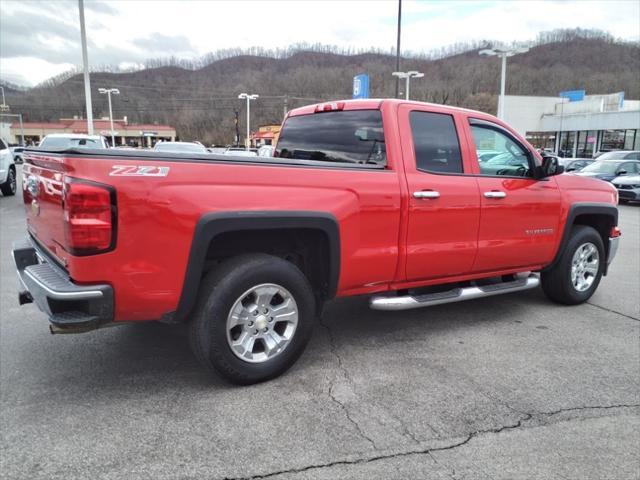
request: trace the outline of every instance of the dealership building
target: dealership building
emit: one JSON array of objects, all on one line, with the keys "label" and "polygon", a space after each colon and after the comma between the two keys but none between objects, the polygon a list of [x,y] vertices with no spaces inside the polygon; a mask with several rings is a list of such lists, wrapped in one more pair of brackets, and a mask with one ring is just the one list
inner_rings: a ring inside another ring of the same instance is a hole
[{"label": "dealership building", "polygon": [[[115,146],[152,147],[157,141],[174,141],[176,137],[176,131],[174,127],[167,125],[145,124],[130,124],[126,116],[124,118],[113,120]],[[23,135],[25,144],[38,144],[46,135],[55,133],[78,134],[86,134],[88,130],[87,120],[76,118],[63,119],[56,122],[26,122],[22,124],[15,122],[10,125],[8,139],[9,143],[20,143],[20,139]],[[110,122],[108,118],[93,121],[94,134],[104,135],[110,143],[111,129]]]},{"label": "dealership building", "polygon": [[547,149],[564,157],[585,158],[592,158],[596,152],[603,152],[615,150],[640,150],[640,100],[625,100],[623,92],[603,95],[585,95],[583,91],[575,91],[566,96],[553,97],[505,96],[504,120],[526,138],[534,147]]}]

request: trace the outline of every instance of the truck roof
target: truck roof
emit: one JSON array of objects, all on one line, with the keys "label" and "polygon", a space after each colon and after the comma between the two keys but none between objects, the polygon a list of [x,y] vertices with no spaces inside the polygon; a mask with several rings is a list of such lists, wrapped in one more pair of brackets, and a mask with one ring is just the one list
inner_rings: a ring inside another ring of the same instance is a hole
[{"label": "truck roof", "polygon": [[294,109],[289,112],[288,116],[304,115],[314,113],[320,109],[330,105],[342,105],[341,110],[352,110],[375,109],[380,109],[383,104],[411,104],[423,106],[428,105],[436,107],[440,109],[448,109],[452,111],[476,112],[472,110],[453,106],[411,100],[387,98],[381,99],[353,99],[335,100],[308,105]]}]

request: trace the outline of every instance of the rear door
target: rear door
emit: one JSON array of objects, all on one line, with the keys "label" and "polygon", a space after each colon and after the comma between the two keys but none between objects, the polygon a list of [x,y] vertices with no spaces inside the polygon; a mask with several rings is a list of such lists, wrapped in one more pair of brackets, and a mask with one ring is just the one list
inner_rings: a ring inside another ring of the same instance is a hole
[{"label": "rear door", "polygon": [[559,190],[553,177],[539,180],[532,177],[536,159],[526,145],[510,131],[498,124],[470,117],[466,126],[470,132],[468,136],[473,152],[489,149],[501,152],[487,162],[474,162],[480,191],[481,219],[478,235],[478,252],[473,268],[473,272],[484,272],[546,264],[553,258],[557,243],[561,204]]},{"label": "rear door", "polygon": [[398,114],[408,192],[408,227],[406,237],[406,281],[416,281],[464,274],[470,271],[476,254],[477,246],[477,235],[480,218],[480,200],[476,178],[467,175],[469,158],[464,147],[465,142],[459,138],[460,118],[446,110],[434,106],[405,104],[400,106]]}]

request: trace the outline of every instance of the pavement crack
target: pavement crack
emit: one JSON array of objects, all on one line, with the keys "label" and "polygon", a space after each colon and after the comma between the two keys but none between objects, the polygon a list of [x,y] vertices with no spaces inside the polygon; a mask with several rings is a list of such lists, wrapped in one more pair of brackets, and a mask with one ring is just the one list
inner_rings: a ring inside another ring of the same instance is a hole
[{"label": "pavement crack", "polygon": [[[334,390],[338,375],[336,375],[329,385],[328,395],[333,402],[344,412],[345,416],[350,423],[353,424],[360,437],[369,442],[374,449],[378,449],[375,443],[363,430],[358,422],[352,417],[350,412],[346,405],[334,394]],[[336,358],[339,370],[347,383],[351,385],[354,392],[353,383],[339,353],[332,330],[320,317],[319,322],[327,331],[331,354]]]},{"label": "pavement crack", "polygon": [[634,321],[640,322],[640,318],[637,318],[627,314],[614,310],[598,305],[594,303],[589,302],[585,302],[589,305],[605,311],[619,315]]},{"label": "pavement crack", "polygon": [[[465,446],[475,438],[489,434],[499,434],[503,432],[523,428],[525,423],[537,417],[546,416],[552,416],[573,411],[640,407],[640,404],[615,404],[613,405],[569,407],[547,412],[527,413],[522,415],[517,422],[493,428],[479,430],[469,433],[461,440],[442,446],[437,447],[415,448],[398,452],[368,456],[351,459],[338,460],[324,463],[318,463],[296,468],[287,469],[245,477],[225,477],[225,480],[257,480],[275,477],[280,475],[301,473],[313,470],[339,466],[360,465],[382,460],[406,457],[414,455],[428,455],[438,464],[432,453],[451,450]],[[457,478],[455,470],[451,468],[452,472],[448,475],[453,479]]]},{"label": "pavement crack", "polygon": [[640,404],[613,404],[615,405],[593,406],[569,407],[556,410],[549,412],[539,412],[533,415],[538,416],[552,416],[557,415],[562,413],[578,411],[587,410],[601,410],[621,408],[631,408],[640,407]]}]

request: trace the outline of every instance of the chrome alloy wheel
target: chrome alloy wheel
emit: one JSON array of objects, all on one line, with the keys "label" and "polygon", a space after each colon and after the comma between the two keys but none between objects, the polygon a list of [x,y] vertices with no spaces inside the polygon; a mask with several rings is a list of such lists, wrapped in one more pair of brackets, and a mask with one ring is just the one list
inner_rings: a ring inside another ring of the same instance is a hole
[{"label": "chrome alloy wheel", "polygon": [[595,280],[600,266],[598,248],[592,243],[588,242],[583,244],[578,247],[573,256],[571,266],[571,281],[574,288],[577,292],[583,292],[589,289]]},{"label": "chrome alloy wheel", "polygon": [[283,352],[293,337],[298,323],[298,307],[291,293],[282,286],[268,283],[255,286],[246,291],[236,300],[229,313],[226,324],[227,339],[229,347],[238,358],[251,363],[261,363],[271,359]]}]

